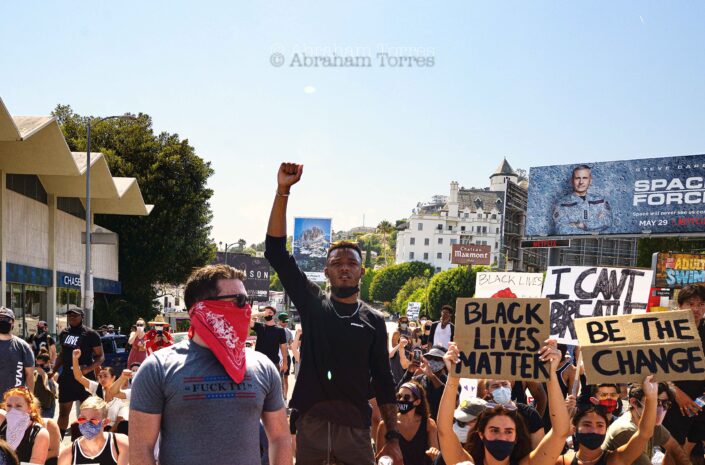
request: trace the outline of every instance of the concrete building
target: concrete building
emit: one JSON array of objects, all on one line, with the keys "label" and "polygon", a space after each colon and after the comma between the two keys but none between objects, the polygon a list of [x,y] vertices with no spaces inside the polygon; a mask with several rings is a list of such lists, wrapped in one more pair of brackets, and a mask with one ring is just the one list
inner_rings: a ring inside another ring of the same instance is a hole
[{"label": "concrete building", "polygon": [[[85,229],[86,153],[70,152],[56,119],[50,116],[11,116],[0,98],[0,304],[14,310],[16,315],[15,332],[22,335],[32,332],[38,320],[46,320],[52,331],[59,330],[66,320],[62,317],[68,308],[81,306],[85,260],[85,249],[81,234]],[[133,178],[112,177],[103,153],[91,154],[91,214],[148,215],[152,207],[144,203],[137,181]],[[120,294],[122,289],[118,274],[118,245],[93,245],[92,250],[92,264],[95,294]],[[110,233],[105,228],[92,224],[91,231]]]}]

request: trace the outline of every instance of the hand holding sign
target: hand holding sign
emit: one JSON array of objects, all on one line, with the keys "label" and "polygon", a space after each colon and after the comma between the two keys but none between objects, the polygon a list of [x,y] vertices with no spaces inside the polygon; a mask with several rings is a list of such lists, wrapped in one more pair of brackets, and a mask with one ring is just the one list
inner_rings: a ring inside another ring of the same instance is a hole
[{"label": "hand holding sign", "polygon": [[557,344],[555,340],[550,339],[544,342],[547,344],[541,348],[539,352],[540,356],[538,360],[549,363],[550,371],[551,374],[555,374],[562,360],[562,356],[560,351],[556,348],[556,344]]},{"label": "hand holding sign", "polygon": [[457,344],[454,342],[450,342],[449,346],[447,351],[443,357],[443,360],[446,366],[447,372],[450,373],[454,372],[454,367],[459,361],[459,350]]}]

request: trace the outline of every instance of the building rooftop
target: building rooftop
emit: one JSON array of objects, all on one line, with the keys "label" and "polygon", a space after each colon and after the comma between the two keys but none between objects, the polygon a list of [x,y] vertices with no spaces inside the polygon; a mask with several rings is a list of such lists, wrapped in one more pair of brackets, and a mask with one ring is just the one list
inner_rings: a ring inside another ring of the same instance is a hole
[{"label": "building rooftop", "polygon": [[511,166],[505,158],[498,166],[495,171],[490,177],[491,178],[497,176],[518,176],[518,175]]}]

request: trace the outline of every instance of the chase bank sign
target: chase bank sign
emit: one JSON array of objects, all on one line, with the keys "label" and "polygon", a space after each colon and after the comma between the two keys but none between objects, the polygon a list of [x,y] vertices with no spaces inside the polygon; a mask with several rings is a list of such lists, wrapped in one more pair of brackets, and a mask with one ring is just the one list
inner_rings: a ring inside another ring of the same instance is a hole
[{"label": "chase bank sign", "polygon": [[57,284],[59,288],[81,289],[81,276],[77,274],[57,272]]}]

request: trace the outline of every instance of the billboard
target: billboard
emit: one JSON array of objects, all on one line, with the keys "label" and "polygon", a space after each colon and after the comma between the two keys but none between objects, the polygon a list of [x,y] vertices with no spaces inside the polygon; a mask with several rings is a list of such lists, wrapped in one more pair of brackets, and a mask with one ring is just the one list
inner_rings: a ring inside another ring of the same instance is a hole
[{"label": "billboard", "polygon": [[530,168],[530,177],[526,226],[526,236],[534,237],[594,235],[628,235],[702,233],[705,229],[705,155],[660,158],[536,167]]},{"label": "billboard", "polygon": [[476,245],[468,244],[466,245],[452,244],[451,263],[461,265],[490,265],[491,246],[485,245]]},{"label": "billboard", "polygon": [[655,281],[655,287],[662,288],[677,289],[689,284],[705,283],[705,254],[670,253],[664,252],[659,252],[656,258]]},{"label": "billboard", "polygon": [[[269,300],[270,272],[270,266],[268,261],[264,258],[255,257],[245,254],[227,253],[227,264],[235,268],[245,272],[246,278],[244,283],[251,300],[261,302]],[[224,263],[226,258],[224,252],[217,252],[216,263]]]},{"label": "billboard", "polygon": [[302,271],[304,271],[309,279],[315,282],[325,282],[325,276],[323,272],[326,264],[327,253],[331,240],[331,218],[307,218],[295,217],[294,222],[293,251],[293,255]]}]

